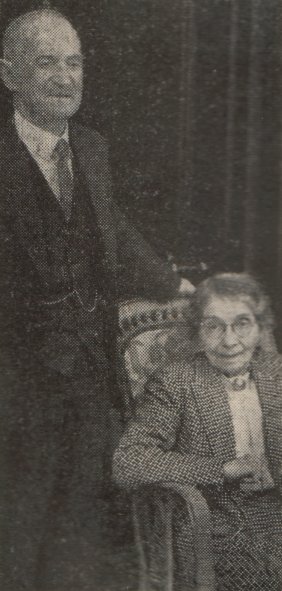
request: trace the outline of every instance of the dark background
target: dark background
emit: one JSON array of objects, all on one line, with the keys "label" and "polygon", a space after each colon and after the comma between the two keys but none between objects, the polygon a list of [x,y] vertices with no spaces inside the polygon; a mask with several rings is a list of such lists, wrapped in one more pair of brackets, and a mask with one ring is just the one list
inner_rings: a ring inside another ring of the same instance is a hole
[{"label": "dark background", "polygon": [[[206,274],[216,270],[252,270],[264,281],[273,298],[279,321],[282,314],[280,279],[282,264],[281,168],[280,164],[281,144],[281,59],[282,11],[281,0],[139,0],[54,0],[48,4],[57,8],[68,16],[80,33],[86,55],[86,87],[83,106],[78,116],[81,121],[95,128],[108,138],[111,148],[115,198],[160,254],[173,260],[187,277],[196,282]],[[1,29],[14,17],[27,10],[42,6],[45,2],[26,0],[2,0]],[[11,109],[9,97],[1,85],[0,105],[2,123]]]}]

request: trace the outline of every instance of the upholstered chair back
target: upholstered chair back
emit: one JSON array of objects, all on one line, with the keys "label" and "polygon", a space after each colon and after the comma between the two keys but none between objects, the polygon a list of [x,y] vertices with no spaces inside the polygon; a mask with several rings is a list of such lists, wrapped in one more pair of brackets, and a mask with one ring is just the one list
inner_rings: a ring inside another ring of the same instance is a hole
[{"label": "upholstered chair back", "polygon": [[195,343],[191,336],[191,332],[187,320],[189,313],[189,298],[180,298],[171,302],[163,304],[149,301],[136,300],[128,303],[123,303],[120,307],[120,325],[119,348],[124,361],[126,373],[130,383],[130,391],[129,395],[133,400],[142,393],[144,386],[150,375],[159,369],[176,360],[185,359],[190,360],[195,350]]}]

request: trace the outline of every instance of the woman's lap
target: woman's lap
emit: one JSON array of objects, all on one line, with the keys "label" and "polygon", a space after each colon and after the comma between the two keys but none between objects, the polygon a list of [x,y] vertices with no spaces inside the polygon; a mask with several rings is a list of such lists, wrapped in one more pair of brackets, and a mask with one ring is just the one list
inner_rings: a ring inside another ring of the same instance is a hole
[{"label": "woman's lap", "polygon": [[281,587],[281,580],[278,573],[279,565],[282,561],[282,517],[280,503],[274,493],[260,495],[254,495],[240,502],[237,497],[224,508],[213,510],[215,567],[219,591],[279,591]]}]

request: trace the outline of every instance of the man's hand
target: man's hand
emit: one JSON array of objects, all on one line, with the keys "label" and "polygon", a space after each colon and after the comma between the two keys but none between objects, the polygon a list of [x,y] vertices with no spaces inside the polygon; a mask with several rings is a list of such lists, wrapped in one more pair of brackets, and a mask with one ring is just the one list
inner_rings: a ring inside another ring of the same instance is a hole
[{"label": "man's hand", "polygon": [[179,289],[179,293],[182,294],[192,294],[195,290],[196,289],[190,281],[182,277]]}]

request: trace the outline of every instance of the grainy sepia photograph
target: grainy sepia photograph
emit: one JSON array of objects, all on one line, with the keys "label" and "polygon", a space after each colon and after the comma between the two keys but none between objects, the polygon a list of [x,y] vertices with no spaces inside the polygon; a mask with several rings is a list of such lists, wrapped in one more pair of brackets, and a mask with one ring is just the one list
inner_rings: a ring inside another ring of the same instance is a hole
[{"label": "grainy sepia photograph", "polygon": [[0,417],[0,591],[282,591],[282,295],[282,86],[282,2],[275,0],[0,0]]}]

